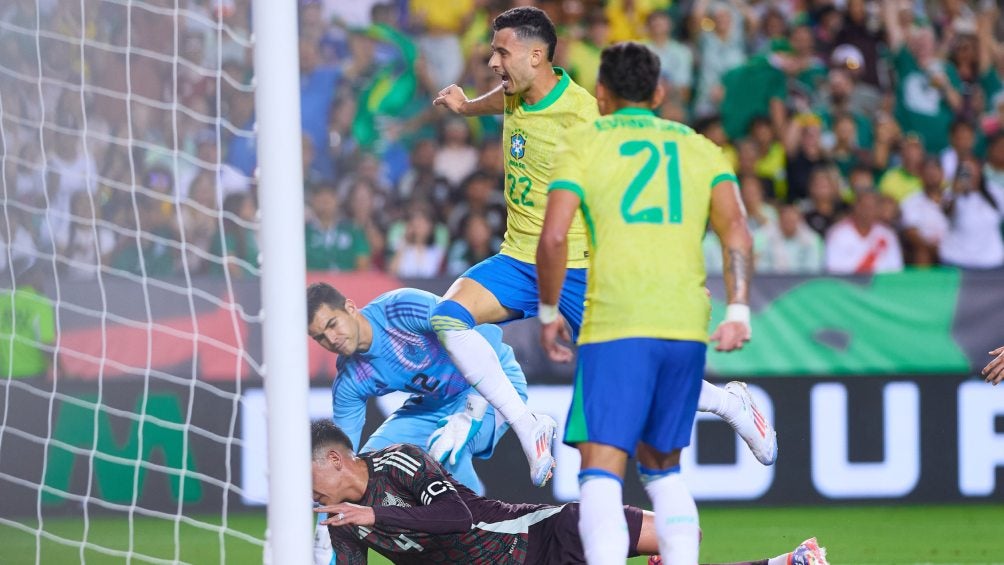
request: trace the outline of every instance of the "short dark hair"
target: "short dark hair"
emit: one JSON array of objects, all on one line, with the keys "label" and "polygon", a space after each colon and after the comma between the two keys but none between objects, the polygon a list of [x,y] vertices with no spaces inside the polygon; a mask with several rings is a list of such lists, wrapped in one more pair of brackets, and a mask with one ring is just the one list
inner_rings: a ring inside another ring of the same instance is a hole
[{"label": "short dark hair", "polygon": [[557,36],[554,24],[543,10],[535,7],[515,7],[500,14],[493,20],[492,29],[497,32],[503,29],[512,28],[516,36],[521,39],[537,39],[546,43],[548,47],[547,56],[548,61],[553,61],[557,40]]},{"label": "short dark hair", "polygon": [[651,100],[658,85],[660,74],[660,59],[651,49],[639,43],[630,41],[614,44],[602,50],[598,81],[620,98],[632,102],[643,102]]},{"label": "short dark hair", "polygon": [[312,458],[316,459],[323,455],[318,451],[332,445],[337,445],[351,451],[353,449],[351,440],[344,431],[340,428],[330,419],[319,419],[311,421],[311,444]]},{"label": "short dark hair", "polygon": [[309,325],[323,303],[336,310],[345,310],[346,297],[336,289],[327,283],[319,282],[310,285],[307,290],[307,324]]}]

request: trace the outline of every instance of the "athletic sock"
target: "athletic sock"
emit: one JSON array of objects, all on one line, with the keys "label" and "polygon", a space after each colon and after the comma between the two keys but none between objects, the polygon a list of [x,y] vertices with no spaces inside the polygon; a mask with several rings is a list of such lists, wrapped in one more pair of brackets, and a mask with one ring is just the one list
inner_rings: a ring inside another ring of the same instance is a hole
[{"label": "athletic sock", "polygon": [[601,469],[589,468],[579,472],[580,495],[578,528],[586,561],[590,565],[625,564],[629,550],[630,539],[622,501],[622,479],[614,474]]},{"label": "athletic sock", "polygon": [[697,411],[706,412],[715,414],[728,421],[736,414],[736,411],[741,409],[741,405],[731,394],[707,381],[702,381],[702,385],[698,401]]},{"label": "athletic sock", "polygon": [[767,565],[789,565],[791,557],[791,553],[787,553],[773,558],[772,558],[767,561]]},{"label": "athletic sock", "polygon": [[445,300],[434,308],[431,321],[439,339],[468,382],[509,423],[521,442],[524,452],[536,454],[535,442],[531,434],[535,420],[502,368],[496,352],[485,338],[474,329],[474,319],[468,310],[455,301]]},{"label": "athletic sock", "polygon": [[639,466],[640,475],[646,491],[652,502],[655,515],[655,524],[659,542],[660,554],[665,565],[694,565],[698,563],[700,537],[696,505],[679,472],[679,466],[666,470],[651,470]]}]

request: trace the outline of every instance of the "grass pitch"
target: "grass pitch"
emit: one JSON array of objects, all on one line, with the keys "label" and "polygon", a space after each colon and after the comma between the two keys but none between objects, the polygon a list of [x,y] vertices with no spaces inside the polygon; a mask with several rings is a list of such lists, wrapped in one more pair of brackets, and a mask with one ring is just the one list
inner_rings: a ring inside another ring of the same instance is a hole
[{"label": "grass pitch", "polygon": [[[767,557],[785,552],[807,537],[815,536],[827,547],[831,563],[838,565],[883,564],[971,563],[1004,565],[1004,547],[999,530],[1004,518],[1004,505],[898,506],[764,508],[709,508],[700,510],[704,537],[701,560],[706,563],[718,563]],[[147,556],[196,564],[225,563],[261,563],[262,548],[235,535],[224,535],[222,541],[217,533],[182,524],[178,532],[179,545],[176,553],[174,525],[171,521],[137,518],[134,523],[134,549]],[[125,559],[78,546],[85,530],[81,519],[54,518],[45,520],[45,531],[78,542],[74,547],[43,538],[37,545],[35,535],[6,525],[0,525],[0,563],[7,565],[69,563],[112,564],[125,563]],[[129,528],[127,519],[116,517],[92,518],[88,531],[88,543],[121,551],[129,549]],[[228,528],[259,538],[263,535],[265,522],[264,513],[230,515]],[[369,563],[382,565],[389,562],[372,554]],[[36,526],[34,519],[21,522],[31,528]],[[218,522],[218,518],[203,516],[200,520]],[[632,565],[645,563],[645,559],[634,559]]]}]

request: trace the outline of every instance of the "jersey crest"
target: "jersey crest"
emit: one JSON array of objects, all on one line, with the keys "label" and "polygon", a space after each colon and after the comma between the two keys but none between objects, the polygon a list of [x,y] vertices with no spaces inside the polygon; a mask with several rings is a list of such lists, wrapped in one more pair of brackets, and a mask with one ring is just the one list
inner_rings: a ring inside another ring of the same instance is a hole
[{"label": "jersey crest", "polygon": [[526,145],[526,139],[522,131],[517,129],[510,138],[510,155],[517,160],[521,159],[525,155]]}]

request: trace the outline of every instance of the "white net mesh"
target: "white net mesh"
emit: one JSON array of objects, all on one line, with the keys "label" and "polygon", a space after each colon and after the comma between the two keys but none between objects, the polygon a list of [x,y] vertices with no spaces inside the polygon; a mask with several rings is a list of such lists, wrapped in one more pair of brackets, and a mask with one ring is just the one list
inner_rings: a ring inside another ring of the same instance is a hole
[{"label": "white net mesh", "polygon": [[237,428],[242,381],[260,378],[260,325],[257,257],[249,3],[245,0],[11,0],[0,4],[0,129],[2,200],[0,223],[0,501],[0,542],[26,562],[83,561],[103,555],[145,562],[224,562],[238,545],[260,557],[262,526],[237,527]]}]

